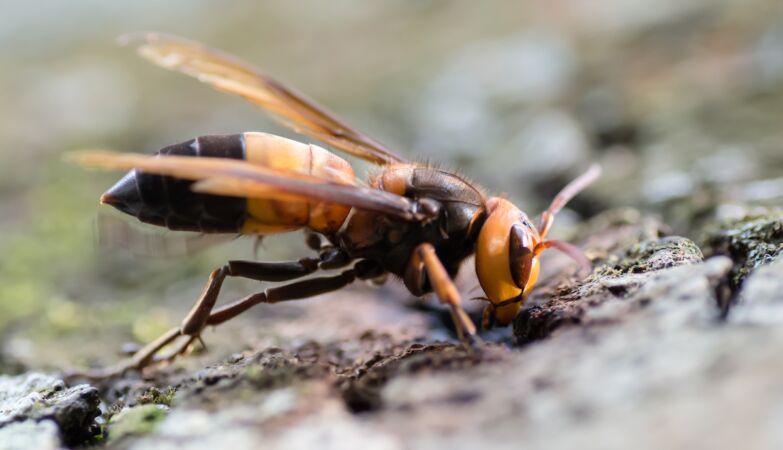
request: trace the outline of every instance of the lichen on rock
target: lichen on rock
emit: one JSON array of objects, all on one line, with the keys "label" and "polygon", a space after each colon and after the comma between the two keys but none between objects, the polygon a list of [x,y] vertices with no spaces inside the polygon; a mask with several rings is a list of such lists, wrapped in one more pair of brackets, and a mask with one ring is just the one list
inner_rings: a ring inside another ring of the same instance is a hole
[{"label": "lichen on rock", "polygon": [[739,288],[750,273],[760,266],[771,262],[783,252],[783,211],[777,210],[770,210],[764,214],[749,215],[741,218],[728,220],[716,223],[707,228],[703,239],[710,254],[723,254],[730,257],[736,263],[732,271],[730,282],[733,289]]},{"label": "lichen on rock", "polygon": [[636,273],[645,273],[685,264],[693,264],[703,261],[703,255],[699,247],[692,240],[679,236],[669,236],[658,239],[644,241],[630,247],[610,269],[619,274]]}]

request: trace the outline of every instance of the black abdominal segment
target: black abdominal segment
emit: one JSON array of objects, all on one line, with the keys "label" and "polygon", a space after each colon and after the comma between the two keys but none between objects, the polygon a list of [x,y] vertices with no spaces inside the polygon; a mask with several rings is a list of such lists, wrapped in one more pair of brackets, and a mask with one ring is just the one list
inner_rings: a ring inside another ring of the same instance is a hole
[{"label": "black abdominal segment", "polygon": [[[246,217],[247,203],[245,198],[218,196],[196,193],[190,189],[194,181],[182,180],[171,177],[149,174],[134,170],[128,173],[104,194],[102,201],[111,205],[123,212],[134,216],[143,222],[166,227],[172,230],[195,231],[210,233],[234,233],[240,230]],[[239,159],[245,159],[245,146],[243,134],[225,135],[203,136],[163,148],[157,154],[202,157],[213,157]]]}]

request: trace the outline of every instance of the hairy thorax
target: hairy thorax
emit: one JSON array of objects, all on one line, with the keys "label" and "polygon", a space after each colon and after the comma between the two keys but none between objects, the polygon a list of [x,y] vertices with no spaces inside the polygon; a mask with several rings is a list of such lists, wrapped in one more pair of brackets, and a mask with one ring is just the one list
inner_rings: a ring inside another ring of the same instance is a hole
[{"label": "hairy thorax", "polygon": [[433,219],[422,222],[407,222],[370,212],[355,210],[348,220],[344,231],[341,236],[341,245],[355,257],[378,260],[388,272],[402,276],[414,248],[424,242],[432,243],[444,265],[452,275],[456,274],[461,262],[474,252],[476,236],[485,218],[484,195],[460,176],[434,167],[420,165],[403,164],[388,166],[370,177],[369,186],[404,196],[418,202],[426,202],[428,207],[437,209],[437,214]]}]

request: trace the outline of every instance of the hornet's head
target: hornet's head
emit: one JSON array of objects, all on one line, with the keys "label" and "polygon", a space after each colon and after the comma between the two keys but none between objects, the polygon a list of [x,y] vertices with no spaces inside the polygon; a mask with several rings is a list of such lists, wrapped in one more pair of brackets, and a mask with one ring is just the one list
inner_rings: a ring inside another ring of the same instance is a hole
[{"label": "hornet's head", "polygon": [[562,241],[546,239],[556,213],[574,196],[598,178],[601,172],[600,166],[594,164],[584,173],[565,186],[555,197],[548,208],[543,212],[538,226],[533,225],[525,214],[505,198],[491,197],[486,203],[487,218],[479,233],[476,254],[476,269],[479,280],[489,302],[484,312],[483,324],[486,328],[489,324],[505,325],[511,323],[519,311],[525,299],[538,279],[539,271],[539,253],[548,248],[554,248],[573,258],[580,266],[583,273],[591,271],[591,263],[578,248]]},{"label": "hornet's head", "polygon": [[524,213],[506,199],[494,197],[487,201],[487,218],[480,231],[478,238],[475,264],[479,281],[490,303],[485,310],[485,326],[491,322],[501,326],[509,324],[520,310],[524,299],[536,282],[539,272],[539,262],[535,248],[543,241],[537,230]]}]

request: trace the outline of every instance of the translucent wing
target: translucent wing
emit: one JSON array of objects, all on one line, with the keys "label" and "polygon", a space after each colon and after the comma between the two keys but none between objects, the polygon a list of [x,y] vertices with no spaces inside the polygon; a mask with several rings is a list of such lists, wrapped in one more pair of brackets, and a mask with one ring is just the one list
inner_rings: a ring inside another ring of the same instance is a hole
[{"label": "translucent wing", "polygon": [[233,56],[186,39],[174,36],[156,33],[143,33],[121,37],[121,42],[140,42],[138,49],[139,54],[150,61],[167,69],[180,71],[212,86],[217,90],[240,96],[268,111],[274,118],[298,132],[319,140],[347,153],[378,164],[384,164],[405,161],[384,146],[363,133],[349,126],[336,116],[303,95],[273,79],[259,70]]},{"label": "translucent wing", "polygon": [[135,169],[150,173],[197,181],[192,189],[202,192],[219,195],[284,200],[315,200],[345,205],[398,217],[405,220],[420,220],[414,204],[407,198],[389,192],[356,185],[334,183],[309,175],[293,172],[281,172],[236,159],[163,155],[146,155],[130,153],[116,153],[100,151],[86,151],[70,154],[69,158],[85,166],[106,169],[130,170]]}]

